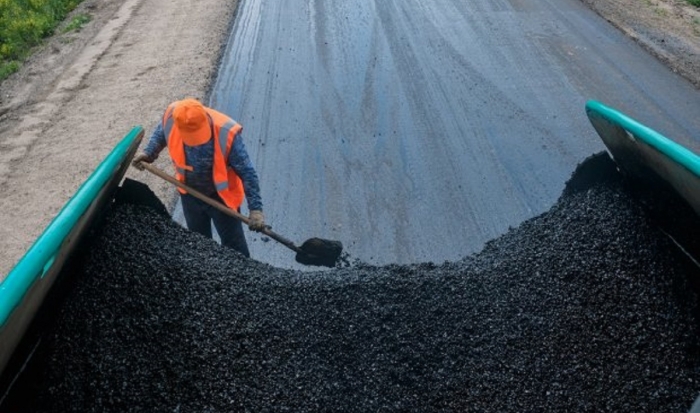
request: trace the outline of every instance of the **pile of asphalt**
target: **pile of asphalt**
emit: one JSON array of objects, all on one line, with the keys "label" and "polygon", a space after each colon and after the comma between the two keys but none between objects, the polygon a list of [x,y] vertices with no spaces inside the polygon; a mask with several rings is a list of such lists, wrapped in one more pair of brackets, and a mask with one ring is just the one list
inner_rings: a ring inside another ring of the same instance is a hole
[{"label": "pile of asphalt", "polygon": [[457,412],[468,411],[491,412],[687,412],[700,389],[700,351],[698,336],[697,298],[688,282],[692,272],[667,237],[661,234],[616,179],[575,180],[549,212],[532,219],[487,244],[480,253],[455,263],[377,266],[356,265],[311,273],[274,268],[242,257],[184,229],[146,207],[125,204],[116,206],[93,244],[84,270],[45,344],[43,376],[36,384],[33,411],[120,412],[132,411],[205,412]]}]

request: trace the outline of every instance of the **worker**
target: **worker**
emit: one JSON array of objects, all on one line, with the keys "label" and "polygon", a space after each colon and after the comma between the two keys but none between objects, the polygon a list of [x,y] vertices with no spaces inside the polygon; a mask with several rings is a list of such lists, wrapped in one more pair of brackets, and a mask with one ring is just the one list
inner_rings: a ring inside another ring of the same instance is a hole
[{"label": "worker", "polygon": [[[265,226],[258,176],[246,150],[241,134],[242,127],[226,115],[205,106],[196,99],[188,98],[170,104],[152,134],[146,147],[133,161],[134,166],[143,171],[142,163],[153,163],[167,145],[174,166],[176,178],[193,189],[239,212],[244,196],[247,201],[249,212],[249,229],[260,232]],[[191,230],[212,238],[211,222],[214,225],[223,245],[234,249],[246,256],[250,256],[241,221],[220,211],[183,190],[178,188],[181,195],[181,203],[187,227]]]}]

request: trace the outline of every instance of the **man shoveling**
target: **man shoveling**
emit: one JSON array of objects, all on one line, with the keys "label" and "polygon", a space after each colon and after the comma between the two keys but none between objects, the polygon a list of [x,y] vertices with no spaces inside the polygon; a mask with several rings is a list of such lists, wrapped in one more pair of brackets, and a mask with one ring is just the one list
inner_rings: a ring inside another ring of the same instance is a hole
[{"label": "man shoveling", "polygon": [[[186,99],[170,103],[162,119],[155,129],[144,151],[133,159],[133,165],[143,171],[142,162],[152,164],[166,145],[175,168],[175,176],[177,180],[238,212],[245,197],[250,211],[248,219],[250,230],[262,231],[265,227],[258,177],[243,142],[241,135],[242,127],[228,116],[205,106],[195,99]],[[182,206],[187,226],[191,230],[212,238],[211,222],[213,222],[223,245],[234,249],[249,257],[250,255],[243,231],[242,222],[178,188],[181,195]]]}]

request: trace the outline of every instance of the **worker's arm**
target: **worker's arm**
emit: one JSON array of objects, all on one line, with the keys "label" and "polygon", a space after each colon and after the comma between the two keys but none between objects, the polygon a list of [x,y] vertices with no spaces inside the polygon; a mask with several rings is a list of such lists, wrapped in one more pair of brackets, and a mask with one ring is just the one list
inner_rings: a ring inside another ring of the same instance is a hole
[{"label": "worker's arm", "polygon": [[160,152],[165,148],[167,144],[163,128],[161,123],[158,124],[152,134],[146,147],[141,154],[137,155],[132,162],[134,166],[140,169],[144,168],[139,166],[141,162],[152,163],[157,159]]},{"label": "worker's arm", "polygon": [[152,134],[146,147],[143,152],[154,160],[158,158],[159,153],[167,146],[167,144],[163,128],[161,123],[159,122]]},{"label": "worker's arm", "polygon": [[248,205],[249,211],[262,211],[263,206],[260,194],[260,189],[258,177],[244,144],[241,134],[239,134],[234,141],[233,145],[228,157],[228,164],[242,180],[245,194]]}]

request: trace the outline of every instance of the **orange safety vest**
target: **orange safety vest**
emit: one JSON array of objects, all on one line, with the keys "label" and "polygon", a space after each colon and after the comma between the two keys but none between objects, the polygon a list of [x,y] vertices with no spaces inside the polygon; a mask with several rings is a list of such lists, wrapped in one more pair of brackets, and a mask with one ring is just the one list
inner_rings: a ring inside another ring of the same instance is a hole
[{"label": "orange safety vest", "polygon": [[[228,167],[227,160],[235,139],[242,129],[242,126],[227,116],[215,110],[205,107],[214,140],[213,179],[218,193],[226,205],[235,210],[239,208],[245,196],[242,181],[232,168]],[[192,171],[192,166],[186,166],[184,144],[180,135],[173,127],[174,121],[172,114],[177,102],[170,104],[163,117],[162,123],[170,155],[175,168],[175,176],[179,181],[184,183],[186,170]],[[179,192],[183,194],[187,191],[178,188]]]}]

